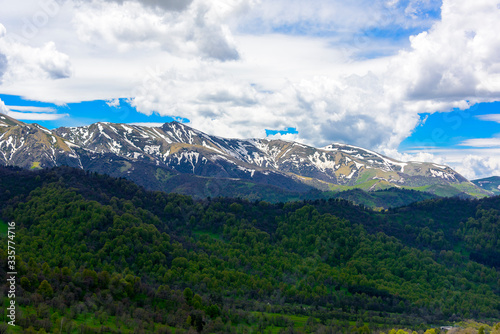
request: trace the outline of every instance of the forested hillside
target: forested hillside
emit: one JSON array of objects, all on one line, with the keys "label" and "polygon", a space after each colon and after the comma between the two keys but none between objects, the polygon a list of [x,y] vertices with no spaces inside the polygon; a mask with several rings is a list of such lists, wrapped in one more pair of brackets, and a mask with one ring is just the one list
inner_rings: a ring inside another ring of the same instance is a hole
[{"label": "forested hillside", "polygon": [[[500,196],[478,200],[432,199],[388,211],[372,211],[340,199],[279,203],[220,198],[196,200],[186,196],[147,191],[129,181],[63,167],[50,170],[32,171],[0,167],[1,252],[1,279],[5,281],[7,260],[5,222],[16,222],[16,229],[18,330],[73,333],[180,333],[184,331],[209,333],[252,332],[375,332],[394,327],[420,329],[467,319],[474,319],[493,324],[500,320]],[[6,314],[0,316],[4,323]]]}]

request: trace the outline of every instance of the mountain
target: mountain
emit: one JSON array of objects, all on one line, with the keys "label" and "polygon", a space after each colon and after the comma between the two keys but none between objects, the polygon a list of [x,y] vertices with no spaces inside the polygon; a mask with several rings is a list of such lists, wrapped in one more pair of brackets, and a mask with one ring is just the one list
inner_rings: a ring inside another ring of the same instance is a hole
[{"label": "mountain", "polygon": [[[376,190],[394,187],[422,190],[436,194],[458,195],[465,193],[475,196],[486,196],[490,193],[474,185],[449,167],[430,163],[398,161],[369,150],[350,145],[335,143],[323,148],[317,148],[299,143],[280,140],[256,139],[230,139],[209,135],[178,122],[166,123],[160,127],[152,127],[101,122],[81,127],[62,127],[51,131],[36,124],[29,125],[6,117],[0,128],[3,132],[0,141],[4,164],[20,166],[24,168],[47,167],[67,165],[114,176],[127,178],[150,189],[179,192],[200,197],[226,194],[258,197],[261,191],[274,193],[282,191],[298,194],[317,189],[323,191],[335,191],[353,189]],[[228,190],[238,188],[235,194]]]},{"label": "mountain", "polygon": [[482,189],[489,191],[496,195],[500,195],[500,177],[498,176],[494,176],[490,177],[471,181],[473,183]]},{"label": "mountain", "polygon": [[0,113],[0,163],[7,165],[13,165],[25,168],[47,167],[51,166],[64,165],[83,168],[79,160],[79,156],[74,150],[75,145],[57,136],[54,132],[36,124],[28,124],[21,122]]}]

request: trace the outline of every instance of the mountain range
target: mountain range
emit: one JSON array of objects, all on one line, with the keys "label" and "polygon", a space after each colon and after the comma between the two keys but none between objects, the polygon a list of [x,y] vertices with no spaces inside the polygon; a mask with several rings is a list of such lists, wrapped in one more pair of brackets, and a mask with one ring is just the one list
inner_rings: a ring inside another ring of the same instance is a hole
[{"label": "mountain range", "polygon": [[487,196],[493,194],[492,189],[471,182],[449,167],[433,163],[413,162],[401,162],[372,151],[351,145],[336,143],[320,148],[289,141],[264,139],[230,139],[207,134],[177,122],[166,123],[159,127],[101,122],[81,127],[61,127],[51,131],[37,124],[24,123],[5,115],[0,115],[0,163],[29,169],[54,167],[63,165],[129,179],[149,189],[180,193],[201,197],[224,195],[247,197],[257,200],[263,192],[301,194],[313,191],[337,191],[357,188],[372,191],[394,187],[421,190],[441,196]]}]

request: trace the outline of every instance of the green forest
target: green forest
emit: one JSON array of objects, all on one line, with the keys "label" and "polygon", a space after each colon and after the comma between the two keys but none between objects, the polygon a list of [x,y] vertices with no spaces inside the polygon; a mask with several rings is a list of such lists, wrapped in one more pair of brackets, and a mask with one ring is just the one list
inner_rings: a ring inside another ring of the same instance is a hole
[{"label": "green forest", "polygon": [[439,326],[470,327],[462,333],[500,334],[500,197],[480,199],[431,198],[402,207],[375,210],[338,198],[273,203],[220,197],[195,200],[187,196],[148,191],[129,181],[66,167],[34,171],[0,166],[0,276],[4,283],[7,275],[7,222],[15,222],[17,284],[16,293],[16,327],[7,326],[7,285],[3,285],[0,333],[360,333],[439,333]]}]

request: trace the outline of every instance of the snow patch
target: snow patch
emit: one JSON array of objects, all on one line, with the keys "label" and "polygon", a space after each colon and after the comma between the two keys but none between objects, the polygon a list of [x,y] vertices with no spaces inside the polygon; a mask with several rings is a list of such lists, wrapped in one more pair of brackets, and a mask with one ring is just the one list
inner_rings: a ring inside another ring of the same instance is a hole
[{"label": "snow patch", "polygon": [[350,174],[345,178],[350,179],[351,179],[354,174],[355,174],[356,170],[354,169],[353,169]]},{"label": "snow patch", "polygon": [[446,169],[447,167],[448,166],[440,165],[433,163],[434,166],[438,168]]},{"label": "snow patch", "polygon": [[[320,152],[315,152],[314,155],[310,155],[308,156],[308,160],[315,166],[323,172],[325,172],[326,169],[330,169],[335,170],[336,165],[334,161],[329,160],[328,157],[324,151],[320,156]],[[300,161],[302,162],[303,160],[301,157]]]},{"label": "snow patch", "polygon": [[148,154],[152,154],[159,155],[160,153],[160,145],[146,145],[144,148],[144,152]]}]

